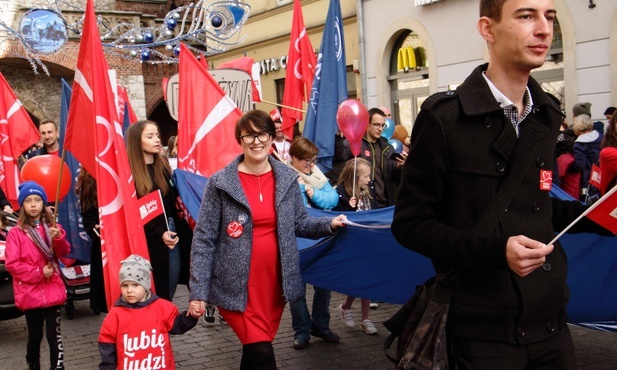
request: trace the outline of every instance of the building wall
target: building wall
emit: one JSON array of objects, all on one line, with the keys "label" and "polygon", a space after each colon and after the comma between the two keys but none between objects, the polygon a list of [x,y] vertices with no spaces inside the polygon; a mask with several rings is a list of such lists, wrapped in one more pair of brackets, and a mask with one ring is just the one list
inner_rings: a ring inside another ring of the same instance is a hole
[{"label": "building wall", "polygon": [[[366,16],[362,20],[365,31],[366,49],[366,73],[363,77],[367,87],[368,104],[373,105],[385,101],[390,101],[390,88],[386,79],[389,73],[389,58],[396,35],[403,29],[411,29],[420,35],[427,46],[431,93],[446,90],[448,86],[461,83],[474,67],[489,59],[484,41],[477,32],[478,0],[444,0],[424,6],[414,6],[415,1],[379,0],[363,0],[363,11]],[[592,103],[593,119],[604,119],[603,112],[607,106],[617,105],[616,85],[617,63],[615,57],[617,53],[617,1],[595,1],[596,7],[590,10],[588,1],[566,0],[554,0],[564,39],[564,72],[566,111],[571,113],[571,108],[576,102],[587,101]]]}]

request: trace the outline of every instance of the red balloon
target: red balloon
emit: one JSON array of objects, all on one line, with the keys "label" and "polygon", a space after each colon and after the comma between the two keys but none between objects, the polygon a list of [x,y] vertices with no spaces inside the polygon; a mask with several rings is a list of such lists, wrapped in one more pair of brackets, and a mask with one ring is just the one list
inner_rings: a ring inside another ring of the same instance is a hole
[{"label": "red balloon", "polygon": [[369,122],[368,111],[366,107],[360,102],[356,100],[350,99],[342,102],[337,111],[336,120],[341,131],[350,143],[351,152],[354,156],[358,156],[361,151],[362,138],[364,136]]},{"label": "red balloon", "polygon": [[62,176],[58,200],[62,200],[68,193],[71,187],[72,180],[71,177],[71,172],[67,165],[60,157],[53,155],[41,155],[29,159],[24,165],[21,170],[21,176],[24,181],[31,180],[42,186],[46,193],[49,202],[55,202],[59,176],[60,176],[60,169],[62,166]]}]

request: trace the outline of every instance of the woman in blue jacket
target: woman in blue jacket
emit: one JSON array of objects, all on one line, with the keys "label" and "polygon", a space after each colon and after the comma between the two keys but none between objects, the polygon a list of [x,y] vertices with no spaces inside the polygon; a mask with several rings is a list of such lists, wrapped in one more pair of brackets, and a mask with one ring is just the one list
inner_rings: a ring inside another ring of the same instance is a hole
[{"label": "woman in blue jacket", "polygon": [[[299,174],[298,181],[305,206],[310,208],[331,209],[338,204],[338,193],[330,184],[327,178],[316,165],[318,149],[309,139],[302,137],[297,137],[292,143],[289,150],[290,160],[288,164]],[[339,336],[332,332],[329,327],[330,316],[329,307],[331,292],[319,287],[314,287],[314,294],[312,308],[312,313],[309,313],[305,295],[289,303],[292,319],[292,325],[295,333],[293,347],[295,349],[303,349],[308,347],[311,334],[329,343],[336,343],[340,340]]]}]

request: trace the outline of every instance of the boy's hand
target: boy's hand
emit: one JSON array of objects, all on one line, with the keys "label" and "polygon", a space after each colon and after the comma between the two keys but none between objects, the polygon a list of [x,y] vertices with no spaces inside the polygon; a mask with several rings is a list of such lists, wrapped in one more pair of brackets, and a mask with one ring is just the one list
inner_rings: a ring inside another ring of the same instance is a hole
[{"label": "boy's hand", "polygon": [[189,307],[187,311],[187,314],[189,314],[193,317],[198,318],[202,316],[205,312],[205,305],[206,305],[204,301],[203,301],[194,300],[189,302]]}]

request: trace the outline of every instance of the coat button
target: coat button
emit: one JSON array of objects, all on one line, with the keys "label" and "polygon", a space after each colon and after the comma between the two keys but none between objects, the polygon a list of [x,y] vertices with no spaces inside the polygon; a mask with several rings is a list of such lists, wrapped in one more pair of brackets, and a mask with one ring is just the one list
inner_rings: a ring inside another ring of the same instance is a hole
[{"label": "coat button", "polygon": [[545,162],[541,159],[543,158],[538,157],[537,159],[536,157],[536,164],[539,168],[540,167],[544,166]]},{"label": "coat button", "polygon": [[490,117],[486,117],[483,122],[484,127],[489,128],[490,128],[492,124],[491,121]]},{"label": "coat button", "polygon": [[546,328],[547,332],[552,333],[556,331],[556,328],[555,324],[551,322],[546,325]]},{"label": "coat button", "polygon": [[532,205],[532,211],[534,212],[538,212],[540,210],[540,206],[539,203],[535,202]]},{"label": "coat button", "polygon": [[518,328],[517,331],[517,335],[521,337],[524,337],[526,333],[524,329],[522,328]]},{"label": "coat button", "polygon": [[496,163],[496,170],[499,172],[504,172],[506,168],[506,163],[500,161]]},{"label": "coat button", "polygon": [[550,263],[547,262],[542,265],[542,269],[547,272],[550,272],[552,269],[552,267]]}]

